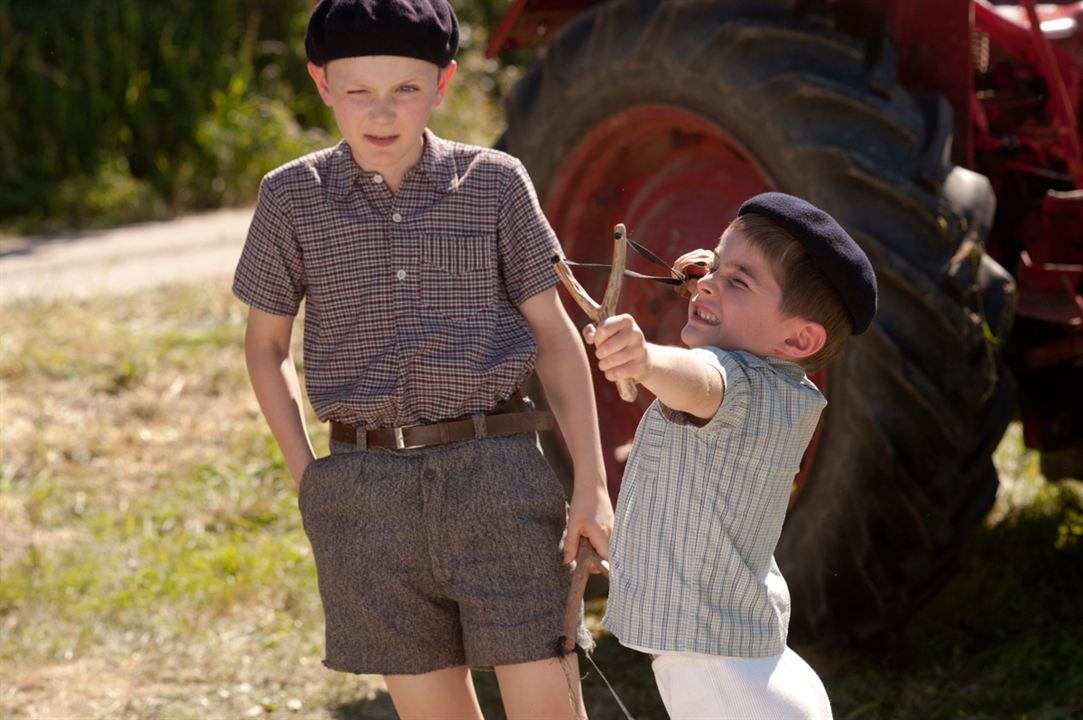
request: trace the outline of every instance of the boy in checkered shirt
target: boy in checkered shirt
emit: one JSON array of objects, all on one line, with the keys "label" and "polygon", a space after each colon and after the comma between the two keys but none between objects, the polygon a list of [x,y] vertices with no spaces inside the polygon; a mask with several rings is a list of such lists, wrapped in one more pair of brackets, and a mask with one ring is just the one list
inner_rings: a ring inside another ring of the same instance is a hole
[{"label": "boy in checkered shirt", "polygon": [[[340,671],[383,674],[400,717],[481,718],[468,668],[494,666],[509,717],[584,715],[574,655],[561,658],[557,650],[573,552],[583,536],[605,557],[611,518],[586,353],[557,296],[550,257],[561,252],[523,166],[507,154],[442,140],[425,127],[454,73],[459,25],[447,0],[321,0],[312,14],[306,37],[309,70],[322,100],[333,109],[343,142],[300,158],[266,175],[233,289],[250,308],[244,347],[256,397],[299,489],[299,508],[313,549],[326,624],[327,666]],[[552,426],[552,415],[531,410],[517,391],[535,368],[574,461],[574,488],[568,512],[563,488],[537,449],[534,432]],[[289,346],[293,322],[302,298],[305,302],[304,353],[306,391],[319,420],[331,422],[331,455],[316,460],[305,429],[300,388]]]},{"label": "boy in checkered shirt", "polygon": [[803,200],[780,193],[764,193],[744,203],[714,250],[686,254],[678,266],[709,257],[711,270],[695,284],[681,338],[690,349],[651,345],[630,315],[615,316],[583,331],[608,379],[639,381],[657,397],[640,422],[622,484],[612,538],[610,592],[605,624],[624,645],[654,656],[653,668],[662,699],[673,718],[831,718],[829,699],[817,674],[786,645],[790,605],[788,589],[773,558],[794,478],[826,400],[806,374],[836,357],[851,335],[865,331],[876,310],[876,281],[867,256],[832,217]]}]

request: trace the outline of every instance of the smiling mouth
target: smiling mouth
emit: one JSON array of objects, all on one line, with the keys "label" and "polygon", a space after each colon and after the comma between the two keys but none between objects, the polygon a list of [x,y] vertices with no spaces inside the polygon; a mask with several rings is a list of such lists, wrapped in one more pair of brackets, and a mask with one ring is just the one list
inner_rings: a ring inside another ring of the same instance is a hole
[{"label": "smiling mouth", "polygon": [[692,317],[697,320],[706,324],[714,326],[720,325],[720,318],[699,305],[695,305],[693,309]]}]

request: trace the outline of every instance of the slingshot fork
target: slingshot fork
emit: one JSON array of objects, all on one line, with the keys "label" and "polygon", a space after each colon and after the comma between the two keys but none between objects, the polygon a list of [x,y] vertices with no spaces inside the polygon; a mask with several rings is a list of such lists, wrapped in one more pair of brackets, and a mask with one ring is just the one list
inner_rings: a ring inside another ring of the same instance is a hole
[{"label": "slingshot fork", "polygon": [[[560,279],[577,304],[593,322],[599,323],[614,314],[622,291],[627,252],[626,243],[626,226],[619,222],[613,230],[614,244],[612,264],[604,296],[601,304],[595,301],[583,288],[576,279],[564,259],[558,256],[553,256],[552,261]],[[622,399],[628,402],[635,401],[638,393],[635,382],[630,379],[617,380],[618,391]]]}]

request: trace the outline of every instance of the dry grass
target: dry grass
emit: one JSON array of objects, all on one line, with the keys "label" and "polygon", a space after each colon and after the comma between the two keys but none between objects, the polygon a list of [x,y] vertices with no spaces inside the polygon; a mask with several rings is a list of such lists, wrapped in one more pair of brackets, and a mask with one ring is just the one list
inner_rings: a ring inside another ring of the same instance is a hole
[{"label": "dry grass", "polygon": [[[133,298],[103,297],[84,302],[34,302],[0,307],[0,715],[7,718],[238,718],[271,715],[325,720],[394,717],[379,679],[341,675],[322,669],[322,620],[308,545],[300,525],[291,484],[252,397],[241,357],[244,312],[222,282],[162,289]],[[835,650],[836,674],[827,678],[838,717],[1070,717],[1083,711],[1083,658],[1073,639],[1080,636],[1081,494],[1077,485],[1049,486],[1036,475],[1034,454],[1025,453],[1014,430],[996,458],[1008,481],[990,527],[979,532],[957,579],[887,649]],[[599,632],[598,660],[638,718],[663,717],[646,661]],[[585,685],[592,717],[619,717],[601,682],[590,672]],[[501,715],[492,676],[477,680],[487,716]],[[325,447],[324,431],[313,423],[316,447]],[[593,623],[604,605],[599,599],[591,604]]]},{"label": "dry grass", "polygon": [[378,695],[382,686],[372,680],[357,682],[324,671],[320,663],[321,625],[308,546],[296,516],[293,491],[251,395],[239,350],[245,315],[222,283],[161,290],[136,299],[101,298],[85,303],[30,303],[4,307],[4,330],[0,351],[0,525],[3,529],[0,593],[0,715],[7,717],[244,717],[279,711],[302,717],[329,717],[326,708]]}]

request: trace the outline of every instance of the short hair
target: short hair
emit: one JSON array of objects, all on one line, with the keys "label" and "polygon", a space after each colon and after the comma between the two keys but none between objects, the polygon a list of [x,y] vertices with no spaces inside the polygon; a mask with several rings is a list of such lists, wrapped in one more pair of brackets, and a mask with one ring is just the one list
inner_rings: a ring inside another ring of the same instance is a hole
[{"label": "short hair", "polygon": [[814,371],[826,365],[839,354],[854,331],[853,320],[841,296],[804,248],[790,233],[768,217],[754,213],[747,213],[734,219],[726,229],[738,232],[765,257],[781,290],[780,312],[789,317],[800,317],[820,324],[826,331],[825,345],[816,353],[798,361],[808,371]]}]

